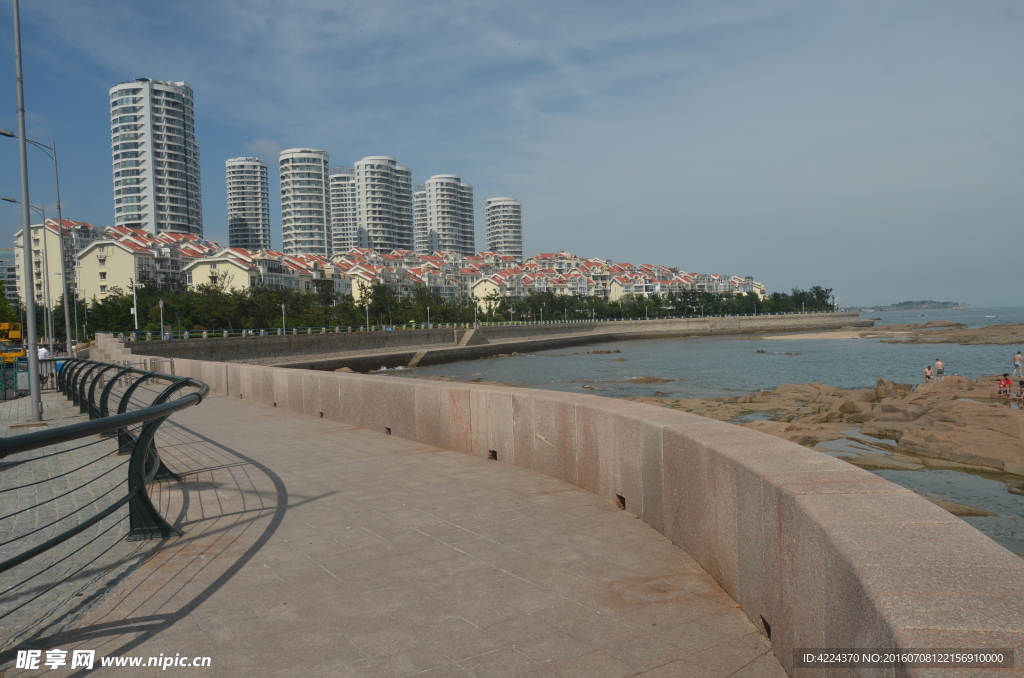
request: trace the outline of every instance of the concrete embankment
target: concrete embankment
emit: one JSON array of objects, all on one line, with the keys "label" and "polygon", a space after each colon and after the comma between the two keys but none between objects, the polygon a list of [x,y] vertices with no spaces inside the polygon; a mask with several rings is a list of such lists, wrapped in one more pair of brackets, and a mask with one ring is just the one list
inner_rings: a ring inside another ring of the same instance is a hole
[{"label": "concrete embankment", "polygon": [[306,369],[333,370],[345,367],[358,371],[387,367],[436,364],[516,352],[526,352],[614,341],[637,339],[822,330],[846,327],[871,327],[874,321],[861,319],[856,312],[838,313],[744,316],[628,321],[610,321],[515,325],[485,325],[474,329],[462,327],[441,329],[284,335],[139,342],[136,352],[158,357],[264,364]]},{"label": "concrete embankment", "polygon": [[[800,648],[873,648],[907,650],[930,648],[1007,648],[1024,653],[1024,562],[967,524],[914,493],[838,459],[756,431],[678,411],[588,395],[484,385],[405,379],[181,359],[174,362],[175,373],[207,381],[213,395],[260,402],[272,407],[347,424],[546,473],[597,494],[643,520],[690,554],[722,587],[765,635],[790,676],[834,676],[834,668],[799,668],[795,651]],[[659,596],[658,584],[639,578],[640,589],[630,588],[612,602],[617,614],[631,605],[629,595]],[[112,360],[143,359],[109,337],[100,337],[97,352]],[[977,668],[942,668],[943,677],[978,676]],[[900,666],[882,671],[885,675],[924,675],[924,670]],[[296,449],[282,448],[281,454],[303,460],[300,440]],[[653,619],[670,626],[689,621],[667,615]],[[857,675],[878,675],[875,668]],[[643,574],[624,565],[631,576]]]}]

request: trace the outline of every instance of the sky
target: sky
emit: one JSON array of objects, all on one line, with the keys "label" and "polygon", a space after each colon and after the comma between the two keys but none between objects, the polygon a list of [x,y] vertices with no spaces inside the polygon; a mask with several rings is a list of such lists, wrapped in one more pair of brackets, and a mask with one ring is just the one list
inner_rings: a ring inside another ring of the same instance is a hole
[{"label": "sky", "polygon": [[[64,217],[100,225],[113,224],[108,88],[138,77],[189,82],[195,91],[197,137],[200,143],[205,237],[227,244],[224,160],[254,154],[270,165],[273,243],[281,243],[277,152],[286,147],[327,149],[333,166],[349,165],[367,155],[389,155],[412,169],[414,183],[440,173],[456,173],[475,187],[477,248],[485,247],[483,200],[508,195],[523,201],[526,253],[566,251],[581,255],[677,266],[686,271],[752,275],[774,292],[820,285],[833,288],[842,305],[871,305],[913,299],[966,302],[976,306],[1023,306],[1016,271],[1024,243],[1024,6],[1016,0],[830,1],[826,0],[686,1],[504,1],[182,0],[161,3],[132,0],[21,0],[28,137],[58,144]],[[0,0],[0,49],[9,52],[0,75],[0,128],[17,129],[10,0]],[[54,210],[52,165],[42,153],[30,148],[31,201]],[[0,137],[0,194],[17,197],[19,189],[17,143]],[[0,244],[9,243],[20,224],[19,207],[0,202]]]}]

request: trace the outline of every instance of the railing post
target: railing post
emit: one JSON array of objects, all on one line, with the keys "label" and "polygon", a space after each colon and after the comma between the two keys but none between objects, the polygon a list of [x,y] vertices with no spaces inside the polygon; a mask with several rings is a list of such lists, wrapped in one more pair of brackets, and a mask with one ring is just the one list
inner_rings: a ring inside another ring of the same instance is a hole
[{"label": "railing post", "polygon": [[94,403],[96,388],[103,374],[110,369],[118,367],[114,364],[109,364],[98,372],[93,378],[89,387],[86,405],[88,409],[90,419],[97,419],[102,417],[99,410],[98,403]]},{"label": "railing post", "polygon": [[130,529],[126,539],[132,541],[180,536],[184,533],[169,524],[159,513],[153,505],[146,490],[147,476],[146,466],[152,452],[151,448],[156,431],[166,417],[161,417],[144,423],[132,450],[129,462],[128,488],[132,498],[129,502]]},{"label": "railing post", "polygon": [[76,386],[77,403],[73,399],[73,403],[78,405],[81,413],[88,413],[89,409],[86,400],[86,383],[90,375],[98,368],[106,364],[103,363],[97,363],[93,365],[79,377],[79,382]]},{"label": "railing post", "polygon": [[[127,412],[127,408],[131,397],[137,388],[146,380],[155,375],[155,372],[145,372],[126,389],[119,403],[117,414],[121,414]],[[125,454],[124,449],[129,443],[136,442],[136,438],[129,432],[127,428],[118,429],[118,448],[120,454]]]},{"label": "railing post", "polygon": [[103,418],[109,416],[109,410],[108,406],[109,396],[117,382],[124,376],[133,370],[129,367],[124,367],[109,380],[105,386],[101,394],[99,404],[100,417]]}]

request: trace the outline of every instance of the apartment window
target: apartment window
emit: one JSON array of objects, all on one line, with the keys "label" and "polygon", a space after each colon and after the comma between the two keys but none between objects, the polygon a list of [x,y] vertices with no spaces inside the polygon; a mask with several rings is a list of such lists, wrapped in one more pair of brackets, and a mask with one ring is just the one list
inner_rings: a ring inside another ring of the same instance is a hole
[{"label": "apartment window", "polygon": [[104,259],[99,259],[99,263],[98,261],[100,267],[105,267],[106,260]]},{"label": "apartment window", "polygon": [[99,279],[102,280],[106,280],[106,273],[105,271],[99,273]]},{"label": "apartment window", "polygon": [[106,246],[101,246],[103,245],[97,247],[99,255],[100,254],[102,254],[106,253]]},{"label": "apartment window", "polygon": [[99,288],[99,290],[101,294],[105,294],[107,291],[107,286],[105,285],[100,285]]}]

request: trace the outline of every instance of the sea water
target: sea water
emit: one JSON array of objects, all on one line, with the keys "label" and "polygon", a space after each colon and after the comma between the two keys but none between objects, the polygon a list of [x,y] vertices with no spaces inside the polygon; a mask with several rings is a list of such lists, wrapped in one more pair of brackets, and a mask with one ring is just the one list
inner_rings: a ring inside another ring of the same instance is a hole
[{"label": "sea water", "polygon": [[[477,379],[562,391],[590,393],[612,397],[641,397],[658,395],[673,398],[700,398],[721,397],[775,389],[779,384],[819,382],[846,389],[874,388],[878,376],[902,383],[920,383],[924,367],[940,357],[946,366],[946,375],[961,374],[972,377],[1013,371],[1012,358],[1018,346],[994,345],[963,346],[956,344],[898,344],[876,339],[837,339],[823,333],[820,339],[767,339],[745,335],[620,341],[541,351],[525,356],[466,361],[419,368],[405,373],[412,377],[436,376],[461,381]],[[885,321],[904,322],[945,318],[904,318],[902,313],[885,315]],[[671,380],[665,383],[636,383],[633,379],[648,376]],[[1024,309],[1014,314],[1001,314],[1024,323]],[[619,350],[617,354],[587,354],[595,350]]]}]

